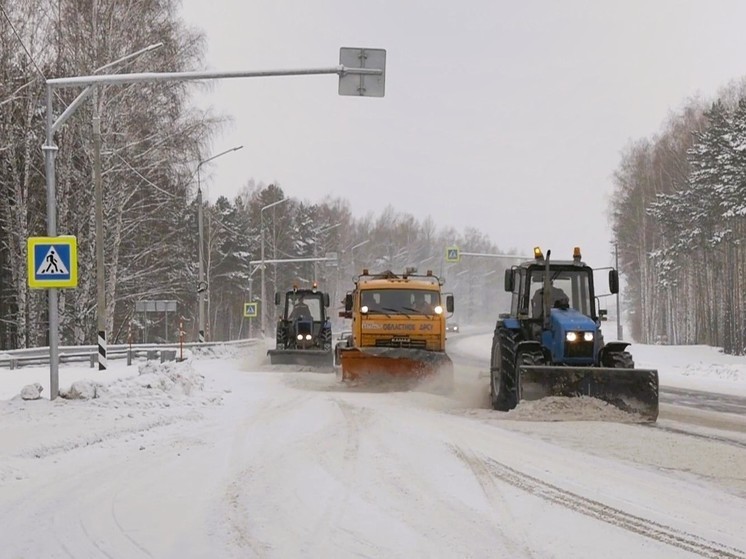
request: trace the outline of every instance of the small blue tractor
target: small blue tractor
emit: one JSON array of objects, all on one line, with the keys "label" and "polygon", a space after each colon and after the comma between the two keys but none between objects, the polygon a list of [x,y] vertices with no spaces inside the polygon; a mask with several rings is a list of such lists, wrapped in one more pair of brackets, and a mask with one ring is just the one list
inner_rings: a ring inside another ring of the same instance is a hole
[{"label": "small blue tractor", "polygon": [[[334,360],[331,325],[327,311],[330,303],[329,294],[318,291],[315,281],[312,288],[300,289],[296,286],[285,294],[283,311],[278,320],[276,332],[276,348],[268,351],[271,364],[288,364],[312,366],[332,366]],[[279,291],[275,296],[275,304],[279,305],[284,301]]]},{"label": "small blue tractor", "polygon": [[[534,400],[549,396],[591,396],[607,402],[623,410],[638,414],[648,421],[656,421],[658,414],[658,374],[656,370],[635,369],[632,357],[626,350],[628,343],[615,341],[605,344],[600,327],[602,313],[596,307],[597,299],[594,292],[593,270],[581,261],[580,248],[575,248],[572,261],[550,261],[551,251],[544,256],[540,248],[536,246],[533,259],[505,271],[505,291],[512,293],[511,311],[499,316],[493,336],[490,370],[490,396],[493,409],[506,411],[513,408],[522,400]],[[613,269],[609,271],[609,286],[611,293],[617,293],[619,287],[618,272]]]}]

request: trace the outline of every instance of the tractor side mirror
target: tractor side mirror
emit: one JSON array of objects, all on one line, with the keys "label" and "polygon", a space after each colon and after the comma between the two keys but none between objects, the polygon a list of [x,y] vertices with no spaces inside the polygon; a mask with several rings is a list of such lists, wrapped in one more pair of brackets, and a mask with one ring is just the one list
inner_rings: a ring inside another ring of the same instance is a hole
[{"label": "tractor side mirror", "polygon": [[323,296],[323,300],[325,308],[330,306],[330,297],[328,293],[324,293]]},{"label": "tractor side mirror", "polygon": [[352,311],[353,303],[353,297],[352,293],[347,293],[345,297],[345,310],[346,312],[350,312]]},{"label": "tractor side mirror", "polygon": [[453,295],[447,295],[446,300],[446,309],[448,313],[453,313],[454,311],[454,299]]},{"label": "tractor side mirror", "polygon": [[279,292],[275,292],[274,301],[275,301],[275,305],[279,305],[281,302],[281,296]]},{"label": "tractor side mirror", "polygon": [[514,273],[512,269],[505,270],[504,284],[504,288],[506,292],[513,292],[514,286]]},{"label": "tractor side mirror", "polygon": [[606,321],[608,320],[607,313],[608,315],[608,311],[605,309],[599,309],[599,319],[602,321]]},{"label": "tractor side mirror", "polygon": [[613,269],[609,271],[609,289],[612,294],[617,294],[619,290],[619,279],[617,270]]}]

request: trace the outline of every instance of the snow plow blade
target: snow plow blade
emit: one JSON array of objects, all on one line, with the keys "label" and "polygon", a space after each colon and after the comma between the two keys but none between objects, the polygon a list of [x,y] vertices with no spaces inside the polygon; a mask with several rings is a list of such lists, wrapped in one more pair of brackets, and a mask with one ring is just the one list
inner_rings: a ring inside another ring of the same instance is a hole
[{"label": "snow plow blade", "polygon": [[316,367],[327,367],[331,368],[333,365],[333,352],[329,351],[308,349],[304,350],[280,349],[282,350],[270,350],[267,352],[270,358],[271,365],[292,365]]},{"label": "snow plow blade", "polygon": [[564,396],[568,397],[589,396],[602,400],[626,412],[637,414],[647,421],[653,422],[657,420],[659,409],[659,383],[657,370],[594,367],[544,366],[531,366],[525,365],[518,368],[518,400],[535,400],[549,396]]},{"label": "snow plow blade", "polygon": [[403,348],[343,348],[340,354],[343,381],[358,381],[365,382],[375,379],[385,382],[408,381],[432,378],[442,378],[445,389],[451,389],[453,381],[453,364],[450,358],[444,353],[419,349]]}]

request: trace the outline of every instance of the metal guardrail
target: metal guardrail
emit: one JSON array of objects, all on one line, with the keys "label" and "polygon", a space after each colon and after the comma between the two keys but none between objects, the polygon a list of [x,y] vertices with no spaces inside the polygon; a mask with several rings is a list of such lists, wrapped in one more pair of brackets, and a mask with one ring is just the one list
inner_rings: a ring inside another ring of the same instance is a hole
[{"label": "metal guardrail", "polygon": [[[186,349],[225,346],[241,347],[254,345],[260,341],[256,338],[250,339],[216,342],[198,342],[163,344],[118,344],[109,346],[107,353],[107,359],[119,359],[128,358],[128,364],[132,359],[143,357],[165,361],[169,357],[164,351],[170,351],[177,355],[180,348]],[[0,352],[0,367],[7,367],[12,370],[19,367],[49,364],[49,347],[38,347]],[[82,362],[89,361],[92,368],[98,363],[98,345],[86,345],[84,346],[60,346],[59,351],[59,362]]]}]

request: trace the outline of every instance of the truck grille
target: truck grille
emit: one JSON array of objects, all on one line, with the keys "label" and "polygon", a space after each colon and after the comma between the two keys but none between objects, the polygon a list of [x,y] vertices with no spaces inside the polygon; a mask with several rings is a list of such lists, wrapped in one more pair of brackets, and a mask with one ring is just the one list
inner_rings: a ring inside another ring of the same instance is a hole
[{"label": "truck grille", "polygon": [[594,342],[590,341],[580,340],[582,341],[570,342],[565,343],[565,357],[572,358],[593,358]]},{"label": "truck grille", "polygon": [[415,348],[426,349],[426,341],[418,339],[413,340],[405,337],[394,337],[387,339],[376,339],[375,342],[376,347],[385,347],[408,348]]}]

